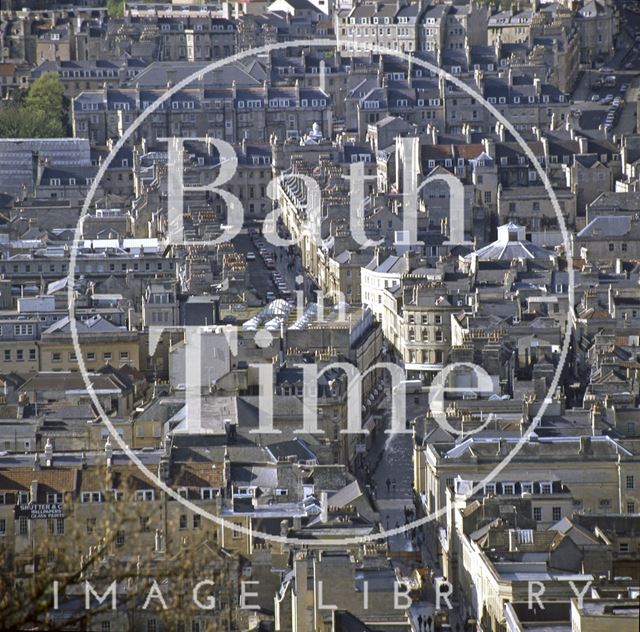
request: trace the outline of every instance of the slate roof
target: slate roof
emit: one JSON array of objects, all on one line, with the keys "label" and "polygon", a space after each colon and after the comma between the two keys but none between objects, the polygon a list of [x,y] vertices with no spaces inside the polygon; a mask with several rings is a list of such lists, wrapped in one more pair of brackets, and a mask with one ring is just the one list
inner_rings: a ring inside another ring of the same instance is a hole
[{"label": "slate roof", "polygon": [[[84,320],[76,320],[78,335],[86,334],[109,333],[119,333],[127,330],[116,326],[98,314],[97,316]],[[67,316],[56,322],[43,332],[43,335],[59,333],[71,333],[70,318]]]},{"label": "slate roof", "polygon": [[618,216],[598,216],[591,220],[587,226],[578,233],[577,239],[605,239],[609,237],[622,237],[626,235],[630,232],[632,225],[632,218],[627,215],[622,215]]},{"label": "slate roof", "polygon": [[295,439],[271,444],[266,447],[267,452],[276,460],[283,459],[290,457],[295,457],[296,461],[310,461],[317,460],[317,456],[313,453],[302,439],[297,438]]},{"label": "slate roof", "polygon": [[88,139],[66,138],[59,139],[0,139],[0,189],[4,193],[14,195],[20,193],[23,185],[31,189],[34,175],[34,156],[38,156],[43,160],[47,161],[50,169],[67,169],[71,171],[80,168],[91,167],[91,161],[90,144]]},{"label": "slate roof", "polygon": [[640,192],[613,192],[605,191],[600,194],[589,206],[590,211],[595,210],[599,207],[609,208],[614,207],[622,211],[636,212],[640,211]]},{"label": "slate roof", "polygon": [[511,223],[498,227],[498,239],[490,244],[464,257],[466,261],[471,261],[474,256],[481,261],[511,261],[515,259],[547,259],[553,256],[552,252],[538,246],[529,241],[524,238],[524,228]]}]

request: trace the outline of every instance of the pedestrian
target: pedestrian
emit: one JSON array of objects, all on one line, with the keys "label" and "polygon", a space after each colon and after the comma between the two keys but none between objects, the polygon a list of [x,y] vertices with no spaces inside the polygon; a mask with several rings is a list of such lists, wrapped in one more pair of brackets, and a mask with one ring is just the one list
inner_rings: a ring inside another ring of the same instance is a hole
[{"label": "pedestrian", "polygon": [[395,498],[396,492],[396,484],[394,481],[392,484],[393,491],[393,495]]},{"label": "pedestrian", "polygon": [[423,618],[421,614],[419,614],[417,618],[418,624],[418,629],[421,630],[422,630],[423,620]]},{"label": "pedestrian", "polygon": [[432,618],[430,615],[427,617],[426,624],[426,628],[427,632],[429,632],[431,629],[432,622]]},{"label": "pedestrian", "polygon": [[386,483],[388,495],[389,495],[390,491],[391,481],[389,478],[387,478]]}]

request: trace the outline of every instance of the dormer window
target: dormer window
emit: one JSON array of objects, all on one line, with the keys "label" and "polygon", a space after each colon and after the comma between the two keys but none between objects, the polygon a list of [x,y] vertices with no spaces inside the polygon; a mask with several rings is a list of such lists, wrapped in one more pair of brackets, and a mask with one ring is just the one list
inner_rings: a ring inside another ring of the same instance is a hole
[{"label": "dormer window", "polygon": [[509,482],[506,482],[502,483],[502,493],[505,495],[514,495],[515,493],[515,483]]},{"label": "dormer window", "polygon": [[98,503],[102,502],[102,493],[99,491],[95,492],[82,492],[81,497],[81,503]]}]

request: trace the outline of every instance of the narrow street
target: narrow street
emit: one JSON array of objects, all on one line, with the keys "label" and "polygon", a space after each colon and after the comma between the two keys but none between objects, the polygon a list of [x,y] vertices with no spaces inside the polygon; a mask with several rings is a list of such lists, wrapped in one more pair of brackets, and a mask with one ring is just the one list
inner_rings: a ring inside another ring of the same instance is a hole
[{"label": "narrow street", "polygon": [[[373,475],[377,491],[377,501],[383,525],[387,529],[394,529],[402,526],[407,523],[405,509],[413,511],[413,499],[411,484],[413,479],[412,466],[412,438],[410,434],[384,435],[379,439],[380,459]],[[411,532],[407,530],[406,534],[391,536],[389,544],[391,549],[404,551],[412,549]]]}]

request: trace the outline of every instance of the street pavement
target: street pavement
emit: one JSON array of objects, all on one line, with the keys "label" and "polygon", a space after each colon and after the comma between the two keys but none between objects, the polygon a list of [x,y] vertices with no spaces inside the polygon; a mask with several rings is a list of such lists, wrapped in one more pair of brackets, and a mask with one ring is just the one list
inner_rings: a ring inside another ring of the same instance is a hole
[{"label": "street pavement", "polygon": [[249,252],[253,252],[256,256],[255,261],[247,261],[251,286],[256,289],[257,295],[264,300],[267,291],[271,291],[276,292],[277,290],[271,276],[272,271],[268,270],[259,254],[257,249],[251,240],[247,230],[243,229],[240,234],[235,237],[233,241],[235,247],[237,251],[246,255]]},{"label": "street pavement", "polygon": [[[405,509],[414,509],[412,484],[413,478],[413,441],[411,433],[390,435],[382,433],[376,437],[367,455],[371,476],[370,482],[376,488],[376,502],[384,528],[392,529],[405,524]],[[400,569],[402,574],[409,574],[412,569],[419,566],[432,571],[432,577],[443,576],[438,566],[420,536],[415,540],[403,533],[389,538],[390,557],[394,558],[394,553],[416,551],[420,552],[419,560],[395,558],[394,562]],[[423,600],[414,602],[408,613],[414,631],[420,631],[418,616],[422,616],[423,630],[427,630],[426,625],[427,618],[435,619],[435,589],[432,580],[427,578]],[[452,600],[453,609],[448,612],[448,620],[454,632],[465,628],[456,608],[455,594]],[[421,412],[409,399],[407,403],[407,415],[411,420]],[[387,489],[387,480],[390,484]]]},{"label": "street pavement", "polygon": [[[414,498],[412,485],[413,479],[413,439],[411,433],[386,434],[381,432],[376,437],[367,455],[370,477],[366,483],[375,490],[375,498],[383,528],[389,530],[404,526],[415,518]],[[413,568],[426,566],[439,576],[435,563],[421,540],[420,529],[407,529],[407,531],[387,538],[391,557],[396,553],[401,554],[393,560],[403,574],[409,575]],[[407,613],[414,631],[426,630],[427,618],[435,619],[435,593],[432,582],[428,580],[425,592],[425,600],[415,602]],[[266,242],[266,248],[272,252],[276,267],[291,290],[300,289],[299,276],[301,272],[300,257],[296,256],[292,268],[288,265],[289,259],[285,248],[277,248]],[[267,270],[248,235],[240,235],[242,252],[253,250],[257,255],[257,260],[249,264],[252,283],[260,292],[267,284],[272,286],[271,271]],[[410,419],[421,413],[408,399],[407,415]],[[454,630],[459,622],[455,612],[451,612],[449,618]],[[419,559],[403,558],[402,554],[419,551]],[[304,281],[306,301],[309,297],[310,284]],[[424,624],[420,628],[418,616]]]},{"label": "street pavement", "polygon": [[[378,452],[380,459],[373,473],[373,478],[377,492],[377,503],[384,529],[393,529],[406,525],[405,509],[413,509],[413,496],[411,485],[413,477],[412,468],[412,439],[410,434],[383,435],[380,441],[384,441]],[[392,550],[406,551],[413,549],[412,542],[409,532],[390,537],[389,545]]]}]

